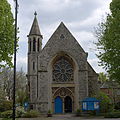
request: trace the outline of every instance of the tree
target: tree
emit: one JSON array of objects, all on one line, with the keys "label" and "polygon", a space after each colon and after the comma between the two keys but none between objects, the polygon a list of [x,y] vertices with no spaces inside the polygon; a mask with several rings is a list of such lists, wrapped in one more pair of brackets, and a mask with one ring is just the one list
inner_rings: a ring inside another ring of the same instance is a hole
[{"label": "tree", "polygon": [[27,86],[27,79],[25,74],[22,69],[21,67],[21,70],[17,72],[17,76],[16,85],[16,99],[17,103],[20,103],[18,104],[23,105],[24,102],[28,100]]},{"label": "tree", "polygon": [[[10,4],[6,1],[8,0],[0,0],[0,68],[5,66],[6,65],[10,66],[11,68],[12,64],[12,56],[14,52],[14,22],[13,13],[12,15]],[[1,63],[5,62],[4,63],[4,64]]]},{"label": "tree", "polygon": [[9,100],[12,99],[12,95],[13,85],[13,71],[10,69],[6,67],[2,69],[2,73],[0,75],[0,83],[1,87],[0,85],[1,89],[2,94],[3,92],[4,97],[8,97]]},{"label": "tree", "polygon": [[102,84],[106,82],[107,81],[108,81],[107,75],[105,73],[101,72],[102,73],[99,73],[98,81]]},{"label": "tree", "polygon": [[100,112],[105,113],[111,111],[112,111],[113,107],[111,100],[105,93],[101,92],[98,92],[100,93],[94,96],[95,97],[99,100],[100,100]]},{"label": "tree", "polygon": [[104,67],[102,68],[105,68],[109,75],[111,80],[117,81],[120,85],[120,0],[113,0],[110,4],[110,9],[111,13],[109,14],[107,14],[106,20],[101,22],[96,29],[95,34],[96,32],[96,37],[98,38],[98,42],[96,43],[99,53],[97,55],[100,60],[100,65]]},{"label": "tree", "polygon": [[[13,87],[13,70],[9,68],[5,68],[7,67],[3,68],[1,73],[0,76],[0,99],[6,99],[6,98],[10,100],[12,99]],[[27,81],[26,76],[22,69],[19,71],[17,71],[16,76],[16,98],[18,103],[19,101],[21,105],[25,100],[26,98],[27,100],[27,86],[26,88],[27,84]]]}]

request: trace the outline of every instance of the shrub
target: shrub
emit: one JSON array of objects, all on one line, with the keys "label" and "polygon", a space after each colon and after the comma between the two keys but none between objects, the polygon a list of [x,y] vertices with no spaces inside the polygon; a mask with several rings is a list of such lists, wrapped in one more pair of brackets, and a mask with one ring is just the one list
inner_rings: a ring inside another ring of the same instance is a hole
[{"label": "shrub", "polygon": [[6,118],[12,118],[12,115],[13,111],[11,110],[9,110],[1,113],[1,117]]},{"label": "shrub", "polygon": [[34,110],[31,110],[27,112],[22,116],[26,118],[32,118],[40,116],[39,115],[39,113],[38,112]]},{"label": "shrub", "polygon": [[1,111],[0,113],[0,119],[1,117]]},{"label": "shrub", "polygon": [[119,102],[115,104],[115,108],[116,110],[120,110],[120,102]]},{"label": "shrub", "polygon": [[13,120],[10,118],[2,118],[2,120]]},{"label": "shrub", "polygon": [[13,109],[12,108],[12,101],[8,101],[6,100],[4,101],[0,101],[0,112],[4,112],[5,111]]},{"label": "shrub", "polygon": [[16,108],[16,117],[23,117],[26,112],[25,111],[23,107],[21,106],[20,106]]},{"label": "shrub", "polygon": [[79,109],[77,109],[76,114],[76,116],[81,116],[81,112],[83,112]]},{"label": "shrub", "polygon": [[52,111],[50,110],[48,110],[47,117],[52,117]]},{"label": "shrub", "polygon": [[105,114],[105,116],[103,117],[108,118],[120,118],[120,111],[118,112],[112,112]]},{"label": "shrub", "polygon": [[113,106],[111,100],[105,93],[101,92],[99,94],[95,96],[96,98],[100,100],[100,112],[104,113],[109,112],[113,110]]},{"label": "shrub", "polygon": [[95,116],[97,111],[96,110],[92,110],[90,112],[89,110],[89,114],[92,116]]}]

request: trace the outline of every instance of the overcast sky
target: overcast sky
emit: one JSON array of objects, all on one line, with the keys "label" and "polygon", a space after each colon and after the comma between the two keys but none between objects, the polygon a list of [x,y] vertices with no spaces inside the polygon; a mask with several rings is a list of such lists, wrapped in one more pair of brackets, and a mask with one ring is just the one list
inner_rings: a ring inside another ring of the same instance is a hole
[{"label": "overcast sky", "polygon": [[[102,20],[102,18],[106,16],[106,13],[110,12],[109,11],[109,5],[112,0],[18,0],[19,4],[18,15],[18,26],[20,30],[20,32],[18,36],[20,37],[19,42],[19,49],[17,55],[17,70],[18,70],[22,67],[25,72],[27,71],[27,43],[28,41],[27,36],[29,33],[34,18],[34,14],[35,10],[37,13],[37,17],[39,24],[40,30],[43,36],[43,47],[56,29],[62,20],[62,22],[63,22],[86,52],[88,52],[88,60],[96,72],[104,72],[104,68],[103,70],[102,67],[98,66],[98,61],[99,61],[95,54],[96,52],[96,48],[93,42],[96,42],[97,40],[94,36],[94,27],[96,27],[98,23]],[[14,12],[14,8],[15,6],[13,0],[8,0],[11,5],[12,9],[13,14]]]}]

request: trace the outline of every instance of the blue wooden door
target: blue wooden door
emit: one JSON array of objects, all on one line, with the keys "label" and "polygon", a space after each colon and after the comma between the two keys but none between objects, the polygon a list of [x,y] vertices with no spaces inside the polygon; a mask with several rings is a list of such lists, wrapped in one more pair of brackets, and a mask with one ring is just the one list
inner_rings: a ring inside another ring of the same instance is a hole
[{"label": "blue wooden door", "polygon": [[62,105],[63,106],[62,100],[59,96],[55,98],[55,113],[62,113],[63,111]]}]

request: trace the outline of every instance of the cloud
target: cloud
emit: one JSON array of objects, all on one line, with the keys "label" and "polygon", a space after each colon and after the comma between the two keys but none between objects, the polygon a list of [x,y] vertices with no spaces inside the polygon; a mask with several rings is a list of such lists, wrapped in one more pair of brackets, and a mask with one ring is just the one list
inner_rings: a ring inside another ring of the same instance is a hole
[{"label": "cloud", "polygon": [[[26,72],[27,60],[27,44],[28,40],[27,35],[28,35],[33,21],[34,15],[33,15],[36,10],[38,14],[37,16],[40,27],[41,32],[43,35],[43,48],[46,43],[57,27],[60,23],[62,20],[68,28],[78,41],[80,44],[89,55],[88,60],[93,67],[97,72],[104,71],[101,67],[98,66],[98,59],[95,55],[96,49],[93,43],[96,39],[93,34],[94,30],[94,29],[101,20],[103,16],[106,16],[105,12],[109,12],[109,3],[113,0],[51,0],[19,0],[18,25],[20,29],[20,34],[17,35],[20,37],[19,44],[19,49],[17,55],[17,64],[18,70],[22,65],[24,69]],[[12,6],[12,10],[14,14],[14,8],[15,6],[13,0],[8,0]]]},{"label": "cloud", "polygon": [[28,56],[24,57],[17,56],[17,63],[16,61],[17,66],[17,70],[18,72],[21,68],[25,71],[23,72],[27,72],[27,57]]},{"label": "cloud", "polygon": [[98,64],[99,59],[97,58],[91,58],[93,59],[88,59],[88,61],[93,68],[97,73],[104,72],[106,71],[100,66]]}]

